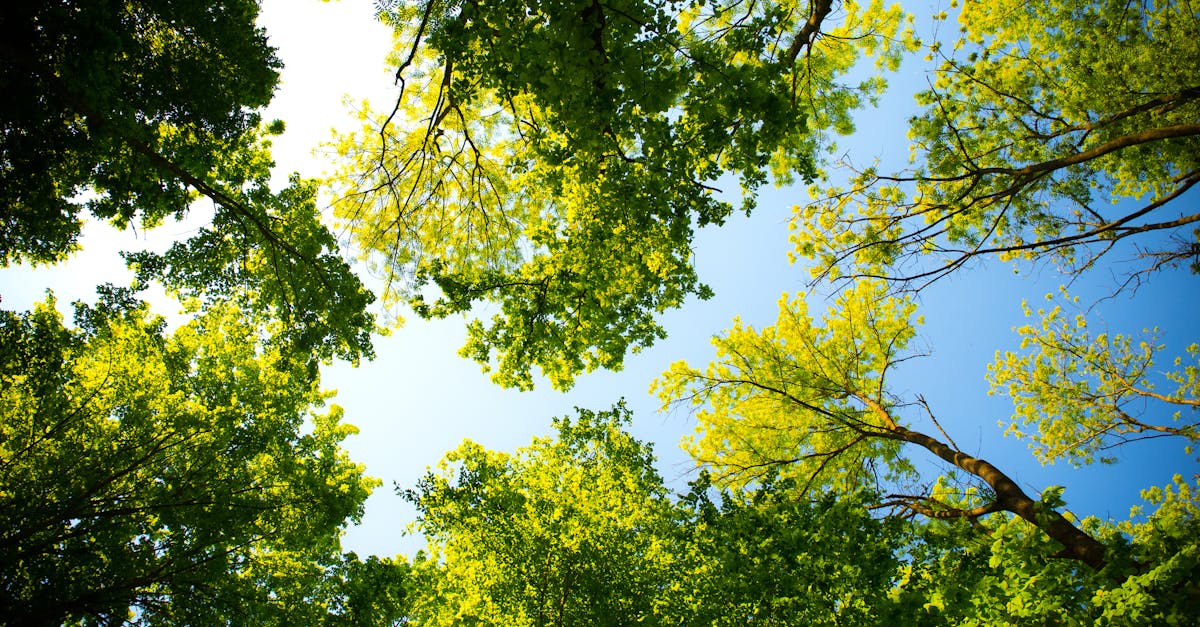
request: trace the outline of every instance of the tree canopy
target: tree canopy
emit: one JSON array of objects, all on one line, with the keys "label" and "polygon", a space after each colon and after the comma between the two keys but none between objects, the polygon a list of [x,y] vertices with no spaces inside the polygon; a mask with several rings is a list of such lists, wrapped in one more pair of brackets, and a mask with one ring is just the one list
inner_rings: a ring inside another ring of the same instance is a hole
[{"label": "tree canopy", "polygon": [[[148,229],[211,205],[211,221],[165,250],[123,252],[133,285],[99,285],[96,304],[76,303],[68,324],[52,293],[26,311],[0,311],[0,621],[40,625],[764,624],[799,625],[1194,624],[1200,614],[1200,482],[1180,475],[1196,460],[1162,462],[1178,475],[1146,489],[1128,518],[1079,516],[1066,506],[1077,490],[1013,473],[1014,459],[958,446],[956,434],[997,420],[991,410],[944,411],[899,373],[927,372],[920,291],[988,256],[1014,264],[1053,259],[1072,282],[1132,251],[1139,265],[1118,280],[1117,291],[1198,269],[1195,199],[1200,34],[1191,4],[1161,1],[953,2],[959,35],[918,40],[903,9],[876,1],[557,0],[506,2],[378,0],[376,17],[392,30],[396,99],[383,108],[358,107],[359,130],[335,137],[333,176],[275,184],[270,141],[285,125],[261,119],[282,67],[249,0],[24,3],[0,15],[0,84],[12,95],[0,105],[0,264],[50,265],[74,256],[85,219]],[[696,432],[683,443],[696,468],[686,489],[662,479],[651,444],[632,436],[633,413],[624,403],[553,420],[551,433],[509,453],[467,439],[422,476],[396,481],[427,547],[410,558],[349,553],[341,539],[379,483],[343,447],[355,430],[320,385],[323,365],[371,357],[377,315],[468,318],[464,355],[484,366],[498,385],[528,390],[540,374],[559,390],[666,337],[661,314],[712,294],[697,271],[695,235],[754,209],[763,187],[807,182],[814,199],[792,213],[793,258],[813,260],[811,291],[782,296],[774,323],[733,321],[706,366],[678,360],[651,387],[664,408],[685,407]],[[1132,442],[1160,438],[1193,458],[1199,423],[1200,363],[1194,328],[1130,332],[1096,323],[1110,303],[1077,304],[1075,283],[1036,307],[986,369],[990,391],[1014,403],[998,431],[1026,440],[1039,462],[1120,463]],[[910,126],[908,169],[853,166],[842,183],[829,157],[835,135],[851,133],[854,112],[883,94],[886,74],[920,50],[932,65]],[[138,298],[152,283],[164,287],[184,315],[173,328]],[[356,262],[376,275],[376,295],[353,271]],[[982,317],[965,298],[957,303],[964,321]]]},{"label": "tree canopy", "polygon": [[[843,294],[819,324],[808,315],[803,300],[782,300],[779,324],[760,331],[739,325],[714,342],[718,350],[717,361],[702,371],[677,362],[657,385],[665,403],[680,399],[699,405],[699,440],[691,443],[694,458],[713,467],[738,486],[771,468],[802,481],[802,490],[853,492],[866,489],[878,492],[915,471],[904,446],[921,448],[987,486],[985,492],[972,495],[959,504],[950,504],[934,492],[888,494],[878,505],[933,518],[961,517],[974,518],[1007,511],[1036,526],[1064,546],[1063,554],[1098,569],[1104,565],[1104,546],[1040,500],[1030,497],[1013,479],[991,463],[968,454],[954,443],[921,400],[896,398],[886,384],[888,372],[914,356],[906,347],[914,334],[913,305],[905,300],[885,297],[881,282],[863,282]],[[906,407],[925,408],[930,425],[942,432],[941,440],[909,427],[899,414]]]},{"label": "tree canopy", "polygon": [[1131,281],[1162,268],[1186,263],[1194,273],[1200,268],[1197,219],[1183,195],[1199,180],[1200,90],[1194,69],[1200,61],[1200,24],[1190,3],[1167,1],[1129,2],[1082,0],[1028,3],[1014,1],[963,2],[958,20],[961,36],[955,41],[931,46],[928,59],[936,61],[929,87],[916,97],[923,110],[910,123],[911,169],[892,174],[870,167],[858,169],[847,184],[814,186],[814,202],[797,209],[794,225],[798,254],[814,259],[816,276],[885,276],[910,286],[923,286],[981,255],[1017,259],[1056,259],[1068,272],[1084,271],[1126,239],[1143,263],[1128,277]]},{"label": "tree canopy", "polygon": [[[259,607],[266,617],[276,596],[270,575],[277,560],[332,567],[341,560],[338,540],[342,527],[362,514],[363,501],[377,484],[338,445],[354,428],[340,423],[342,412],[336,405],[320,412],[326,398],[302,365],[293,365],[260,340],[262,320],[228,307],[214,308],[169,335],[162,321],[117,289],[95,307],[77,306],[76,328],[65,328],[51,298],[27,314],[4,313],[0,321],[2,368],[0,375],[0,513],[4,530],[0,545],[0,613],[17,623],[55,625],[82,620],[125,622],[134,606],[145,624],[217,623]],[[276,609],[285,614],[303,609],[303,605]],[[305,420],[314,425],[310,433],[301,433]]]},{"label": "tree canopy", "polygon": [[[54,264],[76,253],[85,212],[118,228],[152,228],[196,210],[199,197],[214,204],[211,224],[161,255],[143,251],[126,255],[137,277],[132,289],[101,286],[97,306],[76,305],[75,326],[64,324],[53,297],[25,312],[1,311],[0,512],[5,530],[0,543],[0,615],[16,624],[262,624],[377,623],[398,605],[399,592],[365,593],[366,582],[403,579],[404,563],[342,554],[339,540],[344,527],[362,515],[363,502],[375,484],[340,446],[354,428],[341,423],[341,409],[319,410],[330,395],[320,390],[317,366],[336,357],[352,361],[372,355],[373,314],[366,309],[375,298],[351,271],[317,210],[315,182],[295,176],[284,190],[271,189],[270,137],[283,131],[283,122],[262,123],[260,112],[275,92],[280,64],[256,20],[258,3],[149,0],[142,2],[38,2],[9,6],[0,17],[0,84],[7,94],[0,111],[0,264]],[[152,281],[180,300],[189,321],[173,332],[135,296]]]},{"label": "tree canopy", "polygon": [[484,449],[470,440],[446,455],[438,472],[429,474],[405,495],[418,509],[416,528],[429,540],[429,553],[414,564],[426,587],[413,609],[416,622],[429,625],[486,624],[535,625],[592,624],[627,624],[647,621],[654,615],[656,598],[671,566],[669,549],[663,540],[671,511],[662,480],[654,468],[650,446],[633,439],[623,429],[631,417],[620,405],[607,412],[580,411],[577,419],[556,419],[557,438],[534,440],[530,446],[511,455]]},{"label": "tree canopy", "polygon": [[[1196,487],[1178,478],[1172,485],[1145,493],[1154,512],[1143,521],[1114,524],[1093,518],[1074,524],[1105,546],[1107,563],[1101,570],[1057,554],[1063,546],[1032,521],[1013,515],[878,516],[881,500],[896,501],[871,489],[812,491],[811,484],[782,463],[763,468],[754,484],[738,487],[704,473],[682,494],[671,497],[654,468],[648,446],[628,435],[629,413],[620,404],[609,411],[577,410],[577,417],[555,419],[553,437],[537,439],[510,455],[466,441],[406,494],[420,511],[415,527],[430,543],[412,564],[406,621],[415,624],[440,624],[861,625],[893,624],[960,625],[1048,623],[1120,625],[1188,623],[1194,617],[1197,592],[1193,579],[1200,569],[1193,535],[1197,526]],[[925,505],[947,514],[982,498],[940,480]],[[1052,490],[1038,502],[1043,518],[1062,506]],[[911,514],[920,504],[901,501]],[[729,486],[717,490],[714,479]]]},{"label": "tree canopy", "polygon": [[491,369],[498,384],[529,389],[536,366],[559,388],[569,387],[577,374],[600,368],[619,369],[625,356],[665,336],[656,315],[711,292],[695,273],[690,246],[696,227],[722,224],[738,204],[715,187],[721,175],[736,175],[742,192],[741,208],[749,212],[760,185],[814,177],[816,151],[826,133],[851,129],[850,111],[880,93],[885,83],[878,75],[855,83],[843,77],[862,55],[874,55],[880,67],[894,67],[910,42],[900,10],[880,3],[830,2],[666,2],[655,0],[483,4],[432,1],[380,3],[382,19],[396,30],[396,48],[391,58],[401,93],[390,111],[362,110],[363,131],[341,137],[336,146],[345,166],[336,180],[336,216],[352,229],[358,251],[386,277],[385,300],[408,302],[419,316],[439,317],[466,312],[478,301],[498,302],[501,311],[487,321],[471,321],[463,354]]},{"label": "tree canopy", "polygon": [[105,0],[81,6],[70,2],[23,3],[0,16],[0,88],[10,95],[0,107],[3,130],[0,181],[0,265],[16,262],[49,263],[65,259],[77,246],[83,210],[122,229],[138,223],[146,230],[191,211],[198,196],[212,202],[215,214],[209,227],[160,256],[143,251],[130,259],[143,281],[156,280],[185,297],[203,294],[208,300],[221,301],[240,288],[251,306],[277,315],[297,358],[320,361],[338,357],[351,360],[370,355],[374,318],[367,308],[374,299],[337,253],[337,244],[315,209],[315,184],[296,177],[282,193],[270,190],[269,136],[283,132],[283,121],[264,124],[258,111],[268,103],[276,88],[280,64],[256,20],[259,2],[247,0],[217,4],[201,0],[149,0],[123,3]]}]

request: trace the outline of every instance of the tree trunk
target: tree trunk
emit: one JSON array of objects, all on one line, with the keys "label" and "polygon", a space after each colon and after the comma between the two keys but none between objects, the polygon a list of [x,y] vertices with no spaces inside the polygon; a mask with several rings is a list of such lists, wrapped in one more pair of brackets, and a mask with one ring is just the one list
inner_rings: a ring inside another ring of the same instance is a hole
[{"label": "tree trunk", "polygon": [[1000,509],[1013,513],[1034,525],[1065,547],[1064,555],[1083,562],[1096,569],[1102,568],[1105,563],[1105,546],[1073,525],[1056,511],[1041,507],[1039,503],[1031,498],[1008,476],[990,463],[953,449],[944,443],[925,434],[907,429],[898,425],[891,428],[896,439],[918,445],[957,467],[978,477],[988,484],[995,493],[996,503]]}]

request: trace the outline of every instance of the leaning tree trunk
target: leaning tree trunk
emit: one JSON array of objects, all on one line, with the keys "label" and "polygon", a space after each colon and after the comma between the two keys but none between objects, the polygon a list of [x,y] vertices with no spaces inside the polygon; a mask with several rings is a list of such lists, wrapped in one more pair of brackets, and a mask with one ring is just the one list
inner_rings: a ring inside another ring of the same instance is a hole
[{"label": "leaning tree trunk", "polygon": [[994,490],[996,509],[1010,512],[1033,524],[1053,539],[1064,545],[1064,555],[1081,561],[1096,569],[1102,568],[1105,563],[1105,546],[1075,526],[1059,513],[1051,509],[1043,507],[1024,492],[1015,481],[989,462],[963,453],[930,436],[897,425],[891,428],[896,439],[918,445],[957,467],[978,477]]}]

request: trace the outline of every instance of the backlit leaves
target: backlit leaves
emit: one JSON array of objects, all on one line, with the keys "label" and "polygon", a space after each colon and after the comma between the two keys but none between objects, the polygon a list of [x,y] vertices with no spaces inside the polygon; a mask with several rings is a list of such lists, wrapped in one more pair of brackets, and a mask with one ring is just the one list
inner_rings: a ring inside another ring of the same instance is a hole
[{"label": "backlit leaves", "polygon": [[736,205],[713,186],[724,173],[739,178],[744,210],[753,208],[755,191],[772,177],[780,183],[815,175],[814,154],[826,131],[849,132],[849,112],[883,89],[881,78],[847,86],[838,80],[863,53],[874,55],[891,68],[910,41],[900,11],[880,4],[832,4],[662,2],[647,0],[481,4],[432,1],[381,5],[383,19],[397,31],[392,59],[401,91],[391,113],[363,113],[364,130],[340,138],[335,147],[345,166],[332,182],[340,197],[334,212],[350,229],[360,253],[388,278],[385,303],[408,302],[420,316],[437,317],[468,312],[475,302],[497,301],[501,313],[472,323],[463,353],[484,365],[501,385],[529,388],[536,366],[559,388],[569,387],[577,374],[599,368],[619,369],[625,356],[663,337],[657,314],[709,293],[692,267],[691,241],[696,227],[722,224]]},{"label": "backlit leaves", "polygon": [[430,554],[414,564],[425,578],[424,589],[414,605],[414,617],[422,624],[448,625],[475,622],[517,625],[631,623],[650,620],[653,602],[666,575],[670,556],[664,539],[670,510],[661,478],[655,473],[650,447],[635,440],[623,430],[630,417],[621,405],[608,412],[579,411],[577,419],[556,419],[557,438],[539,438],[513,455],[490,451],[468,440],[446,456],[440,466],[404,495],[417,506],[420,515],[416,526],[430,542]]},{"label": "backlit leaves", "polygon": [[[329,395],[318,390],[303,365],[293,365],[259,341],[261,318],[248,319],[230,306],[215,307],[168,336],[162,322],[122,292],[109,290],[97,308],[79,307],[77,331],[64,328],[51,300],[24,314],[5,313],[0,328],[4,338],[0,369],[0,516],[5,531],[0,539],[0,608],[5,616],[20,621],[57,624],[86,618],[125,621],[132,606],[138,608],[141,621],[156,624],[216,623],[269,598],[270,590],[255,588],[255,578],[241,579],[277,550],[318,569],[337,560],[341,526],[361,515],[364,500],[375,485],[338,445],[354,428],[340,424],[341,409],[318,410]],[[300,432],[306,418],[315,424],[309,434]]]},{"label": "backlit leaves", "polygon": [[[1099,460],[1111,462],[1117,459],[1105,452],[1122,443],[1152,437],[1181,436],[1191,447],[1199,438],[1197,408],[1200,404],[1200,364],[1195,363],[1199,351],[1195,345],[1188,348],[1186,365],[1183,356],[1175,359],[1174,369],[1164,371],[1155,364],[1155,355],[1166,348],[1151,336],[1141,342],[1126,335],[1092,331],[1082,313],[1072,318],[1059,304],[1050,309],[1039,309],[1036,314],[1041,322],[1020,327],[1021,351],[998,352],[989,374],[993,392],[1002,392],[1013,398],[1016,413],[1008,431],[1029,439],[1031,448],[1045,464],[1064,458],[1077,466]],[[1026,316],[1034,316],[1032,309],[1025,305]],[[1071,300],[1063,291],[1062,300]]]},{"label": "backlit leaves", "polygon": [[888,369],[909,356],[907,346],[915,334],[912,317],[915,307],[911,302],[886,296],[882,284],[863,282],[844,293],[821,321],[810,318],[803,298],[782,298],[778,323],[760,330],[738,323],[712,342],[717,350],[716,359],[703,371],[679,361],[654,386],[664,405],[681,401],[697,407],[697,435],[685,444],[696,460],[713,467],[718,477],[740,486],[767,472],[779,472],[815,489],[854,490],[864,487],[873,489],[880,476],[903,474],[909,466],[899,454],[899,442],[880,436],[893,427],[866,403],[891,406],[885,382]]},{"label": "backlit leaves", "polygon": [[[1196,250],[1192,224],[1200,217],[1177,204],[1180,196],[1200,180],[1200,163],[1196,161],[1200,100],[1195,69],[1200,63],[1200,37],[1193,9],[1187,3],[1070,1],[1049,3],[963,2],[960,16],[961,38],[951,46],[932,46],[929,60],[935,64],[931,88],[916,97],[925,110],[909,122],[913,170],[887,175],[869,168],[854,172],[848,185],[813,188],[814,205],[797,208],[794,226],[798,254],[815,259],[817,277],[880,273],[919,288],[981,254],[1022,259],[1053,258],[1072,273],[1089,268],[1121,239],[1158,231],[1166,237],[1140,237],[1148,263],[1138,273],[1194,261]],[[935,262],[920,258],[933,253]]]}]

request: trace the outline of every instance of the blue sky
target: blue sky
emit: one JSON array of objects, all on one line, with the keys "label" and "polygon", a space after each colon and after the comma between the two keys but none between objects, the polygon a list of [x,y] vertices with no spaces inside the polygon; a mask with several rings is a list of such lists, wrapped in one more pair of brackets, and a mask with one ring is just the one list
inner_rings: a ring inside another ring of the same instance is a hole
[{"label": "blue sky", "polygon": [[[414,552],[422,541],[401,535],[414,514],[392,490],[393,482],[408,488],[447,451],[468,437],[490,448],[512,450],[549,431],[552,417],[573,413],[573,406],[604,410],[623,397],[634,412],[634,435],[655,443],[663,476],[681,490],[691,476],[691,462],[677,444],[695,425],[686,411],[662,412],[647,390],[651,381],[677,359],[701,366],[713,357],[708,338],[729,326],[734,315],[757,327],[773,323],[781,294],[806,290],[807,270],[788,264],[787,222],[793,205],[807,200],[802,189],[766,190],[752,218],[736,215],[724,226],[699,232],[694,257],[701,277],[718,295],[709,301],[693,302],[662,317],[670,338],[627,360],[625,370],[584,375],[569,393],[556,393],[543,383],[534,393],[503,390],[492,384],[477,365],[456,356],[465,336],[462,319],[426,322],[409,315],[407,325],[376,341],[378,358],[355,369],[340,363],[323,369],[324,386],[338,390],[335,402],[346,408],[346,420],[362,430],[345,443],[352,457],[385,482],[370,499],[363,523],[346,534],[347,549],[382,555]],[[892,391],[903,396],[923,395],[962,448],[987,458],[1035,494],[1051,484],[1065,485],[1068,504],[1075,512],[1123,519],[1143,487],[1167,482],[1172,474],[1192,475],[1200,469],[1179,442],[1142,443],[1126,448],[1121,464],[1077,469],[1064,465],[1041,467],[1022,443],[1004,436],[998,423],[1012,413],[1009,399],[987,396],[986,367],[997,350],[1015,349],[1023,297],[1036,307],[1065,280],[1050,267],[1019,269],[993,261],[969,267],[925,290],[920,297],[923,341],[931,355],[906,364],[892,380]],[[311,152],[335,127],[348,128],[342,96],[385,103],[390,95],[392,71],[382,61],[391,44],[389,31],[372,20],[370,1],[266,0],[261,19],[285,64],[282,87],[266,116],[285,119],[288,130],[273,147],[281,180],[292,170],[312,177],[328,167]],[[67,265],[35,272],[17,268],[0,270],[5,308],[25,308],[51,287],[62,302],[91,297],[96,283],[127,281],[117,250],[161,246],[203,223],[205,211],[198,207],[190,224],[169,224],[151,233],[115,233],[99,224],[87,226],[83,253]],[[1132,332],[1158,325],[1161,339],[1176,351],[1199,338],[1197,277],[1176,271],[1159,275],[1141,290],[1101,302],[1092,313],[1113,332]],[[861,113],[856,135],[839,140],[839,153],[848,151],[859,164],[881,156],[885,162],[906,158],[905,120],[914,111],[910,94],[925,83],[923,65],[906,61],[879,108]],[[1106,269],[1077,280],[1071,289],[1086,301],[1110,293],[1116,284]],[[159,313],[169,313],[175,306],[160,300]],[[933,428],[914,420],[915,428]]]}]

